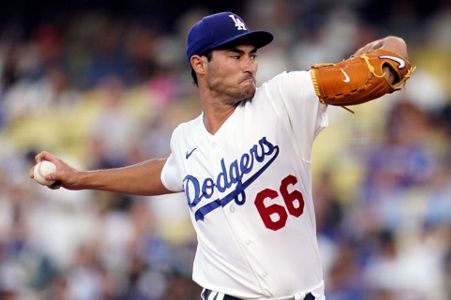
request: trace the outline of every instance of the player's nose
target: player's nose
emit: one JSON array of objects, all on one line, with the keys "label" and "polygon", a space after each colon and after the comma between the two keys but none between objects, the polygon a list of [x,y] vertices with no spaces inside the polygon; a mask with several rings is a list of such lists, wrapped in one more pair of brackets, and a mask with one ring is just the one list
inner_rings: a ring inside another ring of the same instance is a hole
[{"label": "player's nose", "polygon": [[255,59],[250,57],[246,57],[246,58],[242,60],[242,68],[243,72],[255,74],[255,73],[257,69],[257,63]]}]

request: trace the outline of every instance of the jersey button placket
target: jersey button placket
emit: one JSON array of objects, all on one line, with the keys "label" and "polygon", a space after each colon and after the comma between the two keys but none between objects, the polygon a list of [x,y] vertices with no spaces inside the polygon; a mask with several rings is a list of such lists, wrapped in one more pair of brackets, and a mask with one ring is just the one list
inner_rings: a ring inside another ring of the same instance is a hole
[{"label": "jersey button placket", "polygon": [[210,137],[208,142],[210,157],[210,161],[212,162],[212,166],[215,166],[215,174],[219,174],[217,173],[220,172],[220,161],[222,158],[222,154],[220,150],[220,147],[218,147],[218,143],[216,141],[214,137]]},{"label": "jersey button placket", "polygon": [[[220,161],[224,158],[222,154],[221,148],[216,140],[214,136],[210,136],[208,141],[210,157],[210,165],[215,167],[214,168],[214,174],[218,174],[221,172]],[[215,195],[215,199],[219,199],[223,196],[216,188],[214,193]],[[225,206],[224,209],[226,209]]]}]

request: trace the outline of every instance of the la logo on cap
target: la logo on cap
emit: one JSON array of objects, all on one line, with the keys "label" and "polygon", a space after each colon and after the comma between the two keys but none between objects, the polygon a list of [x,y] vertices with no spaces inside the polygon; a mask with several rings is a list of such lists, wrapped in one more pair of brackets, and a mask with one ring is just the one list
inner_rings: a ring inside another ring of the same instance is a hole
[{"label": "la logo on cap", "polygon": [[235,42],[241,40],[253,45],[257,48],[260,48],[270,43],[274,36],[269,32],[261,30],[251,31],[250,32],[242,18],[233,12],[226,11],[206,16],[194,24],[189,31],[187,39],[186,52],[187,59],[189,62],[193,55],[204,55],[207,51],[216,49]]},{"label": "la logo on cap", "polygon": [[229,17],[234,21],[235,25],[235,26],[237,29],[238,30],[247,30],[245,23],[241,21],[238,17],[232,14],[230,14]]}]

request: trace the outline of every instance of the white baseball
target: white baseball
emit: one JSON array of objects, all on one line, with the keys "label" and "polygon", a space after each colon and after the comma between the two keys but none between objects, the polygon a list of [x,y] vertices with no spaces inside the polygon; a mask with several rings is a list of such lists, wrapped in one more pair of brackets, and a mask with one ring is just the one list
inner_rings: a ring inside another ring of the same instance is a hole
[{"label": "white baseball", "polygon": [[54,183],[54,181],[49,181],[44,178],[44,176],[46,176],[56,171],[56,165],[52,162],[45,160],[43,160],[35,165],[34,170],[34,178],[39,184],[48,186]]}]

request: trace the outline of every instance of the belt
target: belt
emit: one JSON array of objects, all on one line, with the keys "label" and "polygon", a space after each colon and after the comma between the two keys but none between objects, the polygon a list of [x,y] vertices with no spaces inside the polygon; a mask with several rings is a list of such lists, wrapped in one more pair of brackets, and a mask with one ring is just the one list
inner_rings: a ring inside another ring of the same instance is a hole
[{"label": "belt", "polygon": [[[242,300],[242,299],[232,296],[224,294],[217,293],[213,296],[212,293],[215,293],[208,289],[204,289],[201,295],[203,300]],[[310,293],[309,293],[302,299],[305,300],[313,300],[316,298]],[[220,296],[224,295],[223,296],[223,297]]]}]

